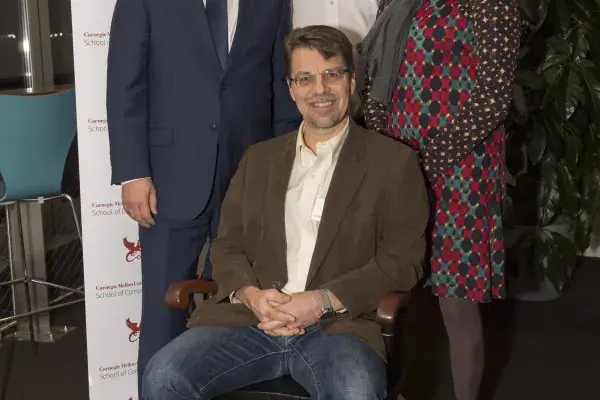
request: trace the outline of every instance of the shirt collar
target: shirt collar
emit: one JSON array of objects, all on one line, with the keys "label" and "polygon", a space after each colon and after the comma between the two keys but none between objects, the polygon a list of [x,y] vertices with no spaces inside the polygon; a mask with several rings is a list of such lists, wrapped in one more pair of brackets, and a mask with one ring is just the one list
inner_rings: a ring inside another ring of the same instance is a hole
[{"label": "shirt collar", "polygon": [[[321,156],[321,154],[331,154],[332,160],[336,160],[338,157],[342,147],[349,132],[349,117],[347,117],[344,127],[342,129],[338,134],[326,141],[320,142],[317,143],[317,157]],[[300,125],[298,132],[296,146],[297,151],[301,151],[304,149],[312,153],[312,152],[305,143],[303,135],[304,121]]]}]

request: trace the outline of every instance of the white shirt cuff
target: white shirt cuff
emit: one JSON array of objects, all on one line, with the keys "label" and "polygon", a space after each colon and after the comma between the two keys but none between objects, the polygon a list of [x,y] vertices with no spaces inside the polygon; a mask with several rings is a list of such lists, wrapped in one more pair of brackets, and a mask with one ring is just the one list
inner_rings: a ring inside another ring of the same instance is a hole
[{"label": "white shirt cuff", "polygon": [[139,178],[135,179],[122,182],[121,181],[121,185],[122,185],[136,181],[144,179],[150,179],[150,177],[142,177],[144,178]]},{"label": "white shirt cuff", "polygon": [[242,302],[238,299],[235,296],[235,292],[237,291],[233,291],[229,296],[230,303],[237,304],[241,304]]}]

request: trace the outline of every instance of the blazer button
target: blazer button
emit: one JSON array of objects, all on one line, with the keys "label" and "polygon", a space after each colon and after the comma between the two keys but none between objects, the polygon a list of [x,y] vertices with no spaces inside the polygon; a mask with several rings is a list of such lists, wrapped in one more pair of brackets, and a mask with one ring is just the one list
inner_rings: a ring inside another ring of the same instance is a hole
[{"label": "blazer button", "polygon": [[227,89],[227,85],[226,85],[223,83],[221,83],[220,86],[220,90],[222,91],[226,91]]},{"label": "blazer button", "polygon": [[211,131],[216,131],[217,129],[217,125],[215,124],[211,124],[209,127]]}]

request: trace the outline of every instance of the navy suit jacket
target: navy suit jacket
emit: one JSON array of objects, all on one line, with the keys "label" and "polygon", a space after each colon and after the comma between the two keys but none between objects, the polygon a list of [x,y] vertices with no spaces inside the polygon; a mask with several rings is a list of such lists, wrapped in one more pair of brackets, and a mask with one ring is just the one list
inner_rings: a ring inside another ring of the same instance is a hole
[{"label": "navy suit jacket", "polygon": [[[301,118],[287,88],[283,38],[291,29],[291,0],[240,0],[238,22],[234,39],[225,69],[219,62],[202,0],[117,0],[112,21],[107,74],[107,111],[113,184],[143,177],[152,177],[157,193],[159,214],[172,219],[191,220],[202,212],[209,200],[216,173],[223,193],[245,150],[251,144],[293,131],[299,126]],[[223,157],[217,171],[217,148]]]}]

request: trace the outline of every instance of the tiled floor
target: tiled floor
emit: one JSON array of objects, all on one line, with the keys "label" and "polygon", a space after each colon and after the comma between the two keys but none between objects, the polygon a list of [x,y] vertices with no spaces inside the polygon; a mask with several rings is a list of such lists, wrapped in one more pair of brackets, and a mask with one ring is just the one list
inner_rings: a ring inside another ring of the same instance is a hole
[{"label": "tiled floor", "polygon": [[[544,303],[498,302],[484,311],[488,360],[482,400],[575,400],[600,399],[600,265],[600,260],[587,260],[577,273],[573,285],[564,297],[556,301]],[[54,323],[78,326],[77,330],[55,344],[40,346],[39,355],[34,358],[28,344],[7,342],[0,348],[0,400],[87,400],[87,375],[85,354],[84,313],[83,305],[58,312]],[[404,344],[407,356],[408,382],[405,394],[408,400],[453,400],[446,339],[435,300],[425,293],[411,307]]]}]

